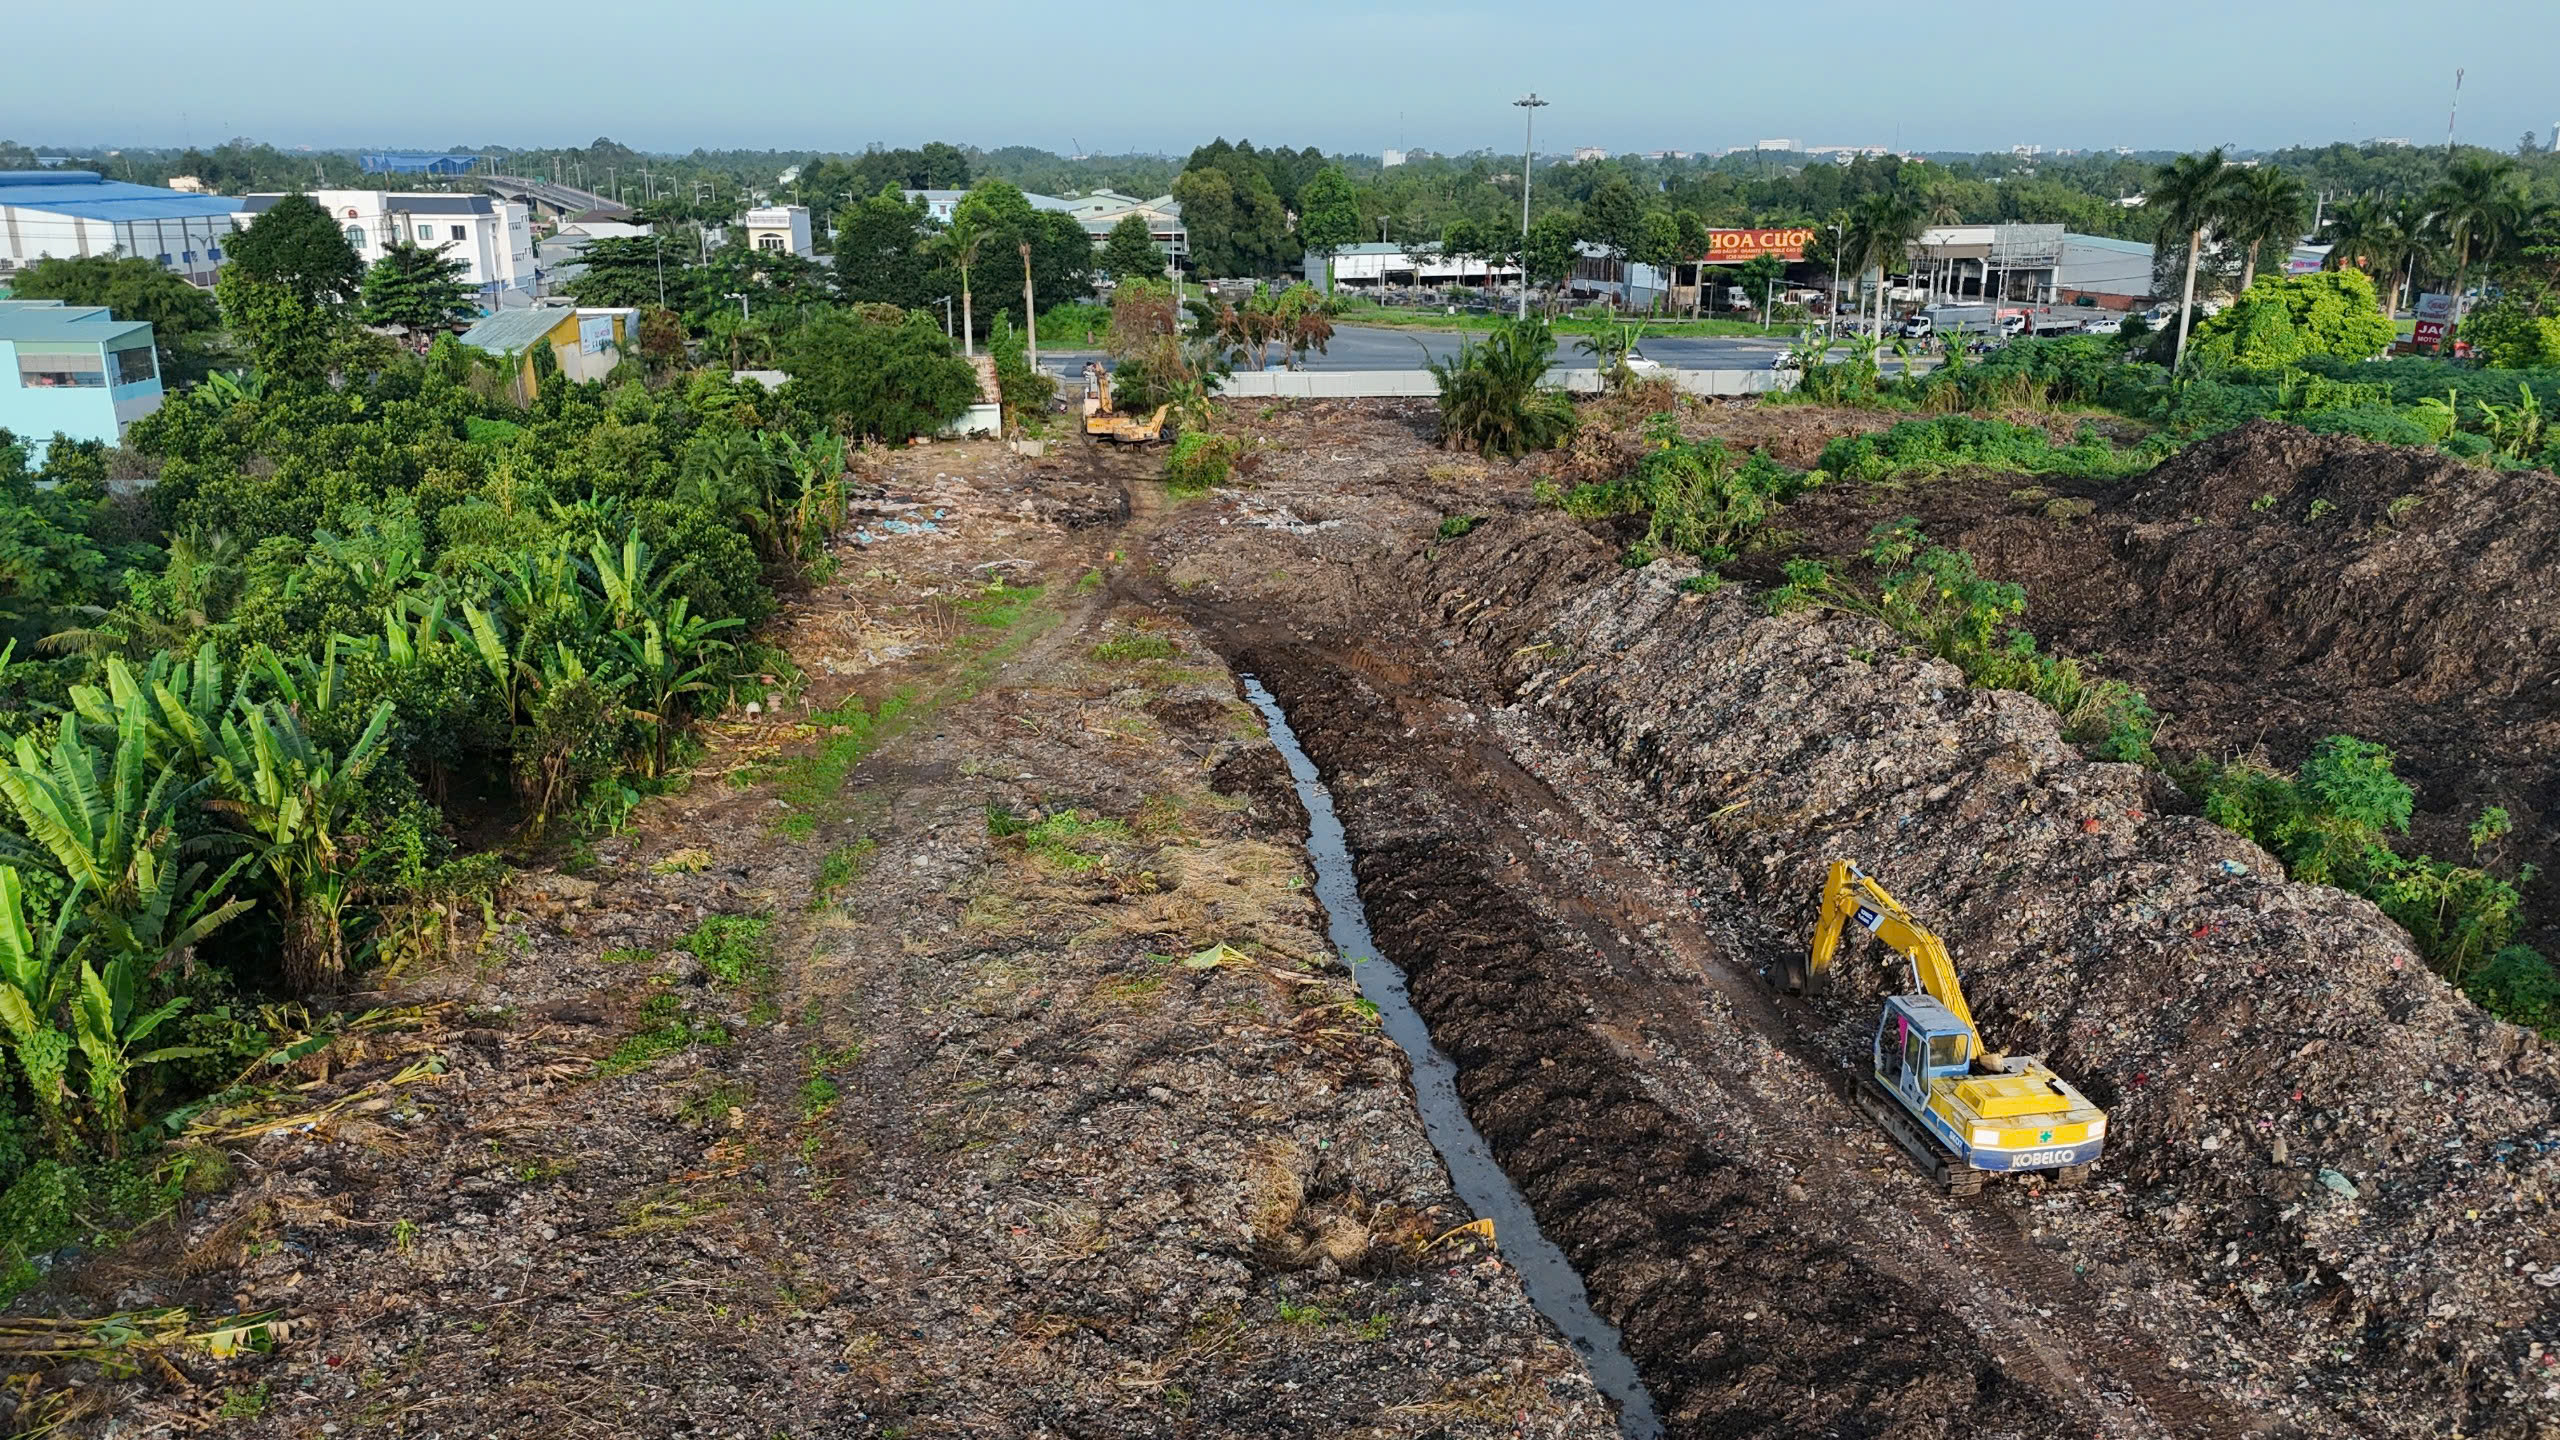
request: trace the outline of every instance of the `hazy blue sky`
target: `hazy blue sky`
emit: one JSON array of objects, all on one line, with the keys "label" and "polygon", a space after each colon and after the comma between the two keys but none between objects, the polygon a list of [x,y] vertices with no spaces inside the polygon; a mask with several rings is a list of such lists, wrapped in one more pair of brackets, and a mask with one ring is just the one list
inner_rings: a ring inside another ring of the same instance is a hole
[{"label": "hazy blue sky", "polygon": [[1299,0],[1250,7],[1120,0],[1097,3],[624,0],[621,4],[434,7],[311,0],[103,0],[33,5],[10,17],[0,136],[29,143],[211,143],[234,134],[305,145],[579,144],[601,134],[641,148],[847,149],[941,138],[973,144],[1180,152],[1215,135],[1367,152],[1398,144],[1450,151],[1519,145],[1519,113],[1506,103],[1533,87],[1554,104],[1539,113],[1540,148],[1711,149],[1772,137],[1917,148],[2270,146],[2384,135],[2440,144],[2456,65],[2466,67],[2459,136],[2502,149],[2560,119],[2560,0],[2174,0],[1916,5],[1850,0],[1749,4],[1365,4]]}]

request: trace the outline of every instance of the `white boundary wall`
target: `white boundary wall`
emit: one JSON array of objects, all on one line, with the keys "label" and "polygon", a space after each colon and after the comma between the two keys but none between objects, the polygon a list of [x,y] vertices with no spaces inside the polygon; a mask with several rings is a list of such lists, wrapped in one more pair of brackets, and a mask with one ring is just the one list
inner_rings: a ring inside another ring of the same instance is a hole
[{"label": "white boundary wall", "polygon": [[[1337,398],[1436,397],[1439,389],[1431,373],[1420,370],[1357,371],[1315,370],[1295,371],[1269,370],[1239,372],[1224,379],[1214,394],[1230,398]],[[1704,396],[1740,396],[1794,389],[1798,372],[1766,370],[1708,370],[1672,369],[1665,371],[1681,391]],[[1602,387],[1597,369],[1549,370],[1545,383],[1577,393],[1598,393]]]}]

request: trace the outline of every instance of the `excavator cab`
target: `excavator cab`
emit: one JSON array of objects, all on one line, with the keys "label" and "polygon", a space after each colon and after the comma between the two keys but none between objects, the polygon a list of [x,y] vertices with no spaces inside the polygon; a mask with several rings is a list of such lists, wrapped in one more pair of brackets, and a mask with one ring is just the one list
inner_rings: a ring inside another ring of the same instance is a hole
[{"label": "excavator cab", "polygon": [[1926,1105],[1932,1080],[1940,1076],[1969,1074],[1976,1054],[1972,1032],[1946,1007],[1927,995],[1887,996],[1874,1039],[1874,1071],[1879,1081],[1917,1105]]}]

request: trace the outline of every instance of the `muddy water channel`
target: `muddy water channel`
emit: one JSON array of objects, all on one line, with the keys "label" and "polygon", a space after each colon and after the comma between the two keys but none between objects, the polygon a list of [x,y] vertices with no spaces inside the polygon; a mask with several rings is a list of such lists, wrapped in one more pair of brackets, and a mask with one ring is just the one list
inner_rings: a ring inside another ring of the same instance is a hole
[{"label": "muddy water channel", "polygon": [[1618,1404],[1620,1432],[1630,1440],[1656,1440],[1663,1432],[1650,1396],[1620,1342],[1619,1331],[1592,1311],[1582,1278],[1540,1228],[1527,1201],[1498,1163],[1458,1097],[1456,1067],[1438,1047],[1409,999],[1404,972],[1377,951],[1358,891],[1346,835],[1318,770],[1301,746],[1278,700],[1253,675],[1238,676],[1246,696],[1264,718],[1311,822],[1307,846],[1316,874],[1315,890],[1328,918],[1329,938],[1336,952],[1351,960],[1362,995],[1378,1007],[1384,1031],[1408,1056],[1412,1090],[1429,1140],[1443,1159],[1455,1190],[1476,1217],[1492,1220],[1499,1248],[1518,1273],[1532,1302],[1576,1348],[1598,1387]]}]

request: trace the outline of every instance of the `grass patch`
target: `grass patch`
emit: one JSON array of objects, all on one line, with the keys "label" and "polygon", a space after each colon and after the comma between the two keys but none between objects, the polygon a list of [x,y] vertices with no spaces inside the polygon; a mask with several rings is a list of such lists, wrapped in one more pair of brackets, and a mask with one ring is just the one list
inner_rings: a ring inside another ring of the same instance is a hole
[{"label": "grass patch", "polygon": [[676,943],[676,947],[694,955],[708,974],[726,985],[739,986],[762,976],[767,970],[764,938],[772,923],[770,917],[739,915],[710,916]]},{"label": "grass patch", "polygon": [[699,1022],[685,1010],[682,998],[666,992],[651,997],[641,1009],[641,1028],[621,1042],[614,1051],[598,1063],[597,1074],[604,1078],[630,1073],[697,1045],[716,1047],[727,1044],[730,1038],[725,1028],[713,1023]]},{"label": "grass patch", "polygon": [[652,873],[659,875],[698,873],[708,869],[712,863],[712,857],[707,850],[699,848],[685,848],[672,852],[651,866]]},{"label": "grass patch", "polygon": [[842,891],[858,879],[864,864],[877,849],[877,841],[868,836],[851,843],[835,848],[824,857],[813,883],[814,903],[821,906],[834,903]]},{"label": "grass patch", "polygon": [[523,433],[523,426],[511,421],[470,417],[465,419],[466,437],[471,443],[498,446],[504,445]]},{"label": "grass patch", "polygon": [[1130,838],[1130,828],[1122,821],[1106,818],[1083,818],[1078,812],[1062,811],[1034,821],[991,804],[986,815],[990,838],[1016,841],[1025,852],[1063,870],[1082,871],[1098,868],[1105,862],[1092,848],[1099,843]]},{"label": "grass patch", "polygon": [[1470,533],[1485,518],[1473,515],[1453,515],[1443,519],[1438,528],[1438,538],[1445,540],[1461,538]]},{"label": "grass patch", "polygon": [[1161,635],[1142,632],[1111,639],[1094,646],[1090,653],[1095,660],[1110,663],[1130,663],[1173,658],[1178,652],[1173,642]]},{"label": "grass patch", "polygon": [[603,951],[599,958],[602,964],[623,965],[648,963],[653,960],[657,952],[646,947],[614,947]]},{"label": "grass patch", "polygon": [[2094,480],[2116,479],[2150,469],[2166,456],[2163,448],[2147,445],[2119,451],[2107,443],[2092,426],[2082,425],[2069,445],[2057,445],[2043,428],[1957,414],[1899,423],[1879,434],[1838,437],[1824,449],[1817,468],[1846,480],[1873,483],[1900,478],[1926,478],[1969,467]]},{"label": "grass patch", "polygon": [[897,729],[915,702],[903,692],[867,706],[858,696],[829,711],[818,712],[811,721],[824,728],[825,737],[815,750],[752,773],[750,781],[770,780],[789,811],[774,827],[785,837],[802,843],[814,837],[821,820],[837,812],[853,770]]}]

